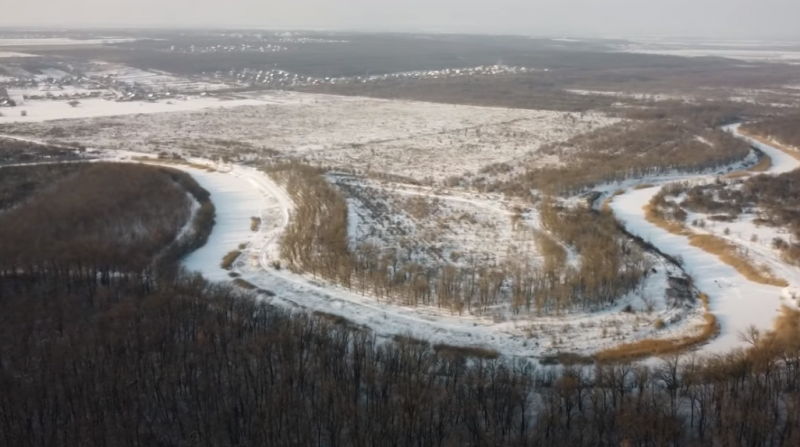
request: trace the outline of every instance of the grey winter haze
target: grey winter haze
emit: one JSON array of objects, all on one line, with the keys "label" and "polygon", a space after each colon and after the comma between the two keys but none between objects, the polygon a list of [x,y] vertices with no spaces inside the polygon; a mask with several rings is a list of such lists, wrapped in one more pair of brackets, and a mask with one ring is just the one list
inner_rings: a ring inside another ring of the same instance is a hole
[{"label": "grey winter haze", "polygon": [[414,446],[800,446],[800,27],[799,0],[0,0],[0,446]]},{"label": "grey winter haze", "polygon": [[1,26],[70,26],[245,27],[382,31],[425,31],[593,36],[685,36],[723,38],[800,38],[796,22],[800,14],[800,2],[793,0],[678,0],[668,1],[614,0],[601,1],[589,0],[416,0],[394,1],[356,0],[296,0],[292,1],[256,0],[76,0],[67,2],[60,0],[12,0],[0,17]]}]

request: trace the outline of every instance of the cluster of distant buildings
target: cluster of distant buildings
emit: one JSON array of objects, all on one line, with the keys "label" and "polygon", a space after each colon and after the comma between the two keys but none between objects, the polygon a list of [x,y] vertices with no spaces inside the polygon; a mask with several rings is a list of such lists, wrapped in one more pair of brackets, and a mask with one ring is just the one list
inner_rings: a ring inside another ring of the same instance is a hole
[{"label": "cluster of distant buildings", "polygon": [[318,85],[366,83],[391,80],[446,79],[450,78],[488,76],[531,73],[538,70],[522,67],[515,67],[503,65],[493,65],[468,68],[454,68],[439,70],[426,70],[385,74],[344,77],[332,77],[316,78],[303,76],[280,69],[256,70],[247,69],[240,71],[232,70],[226,73],[218,72],[214,74],[216,78],[233,80],[240,85],[256,85],[277,88]]},{"label": "cluster of distant buildings", "polygon": [[86,99],[99,98],[118,102],[139,101],[151,101],[165,98],[170,99],[179,96],[176,92],[162,89],[157,90],[148,85],[122,82],[111,76],[70,76],[58,78],[31,77],[5,78],[0,84],[0,107],[12,107],[21,106],[25,101],[34,100],[74,101]]},{"label": "cluster of distant buildings", "polygon": [[350,43],[346,40],[322,39],[318,38],[294,37],[290,35],[285,35],[279,39],[280,43],[308,44],[320,44],[343,43]]},{"label": "cluster of distant buildings", "polygon": [[286,51],[289,49],[283,46],[269,44],[259,45],[240,44],[238,45],[223,45],[199,46],[191,45],[187,47],[182,47],[173,45],[168,49],[173,52],[190,53],[228,53],[245,52],[250,53],[255,52],[264,53],[279,52]]}]

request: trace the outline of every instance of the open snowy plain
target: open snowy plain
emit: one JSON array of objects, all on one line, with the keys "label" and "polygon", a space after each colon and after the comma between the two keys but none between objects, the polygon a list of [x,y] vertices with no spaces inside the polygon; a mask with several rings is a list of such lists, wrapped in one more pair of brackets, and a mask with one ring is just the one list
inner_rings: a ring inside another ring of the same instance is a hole
[{"label": "open snowy plain", "polygon": [[483,166],[520,157],[548,143],[564,141],[573,136],[615,123],[618,119],[595,113],[582,114],[561,112],[463,106],[296,93],[275,92],[269,93],[140,102],[116,102],[97,99],[72,107],[63,102],[43,101],[26,103],[27,116],[7,113],[0,123],[18,123],[7,128],[15,134],[46,140],[62,134],[64,140],[92,147],[143,152],[165,151],[210,158],[221,155],[229,144],[244,145],[257,151],[267,149],[280,152],[284,157],[302,159],[316,164],[352,170],[380,172],[414,178],[439,180],[476,171]]}]

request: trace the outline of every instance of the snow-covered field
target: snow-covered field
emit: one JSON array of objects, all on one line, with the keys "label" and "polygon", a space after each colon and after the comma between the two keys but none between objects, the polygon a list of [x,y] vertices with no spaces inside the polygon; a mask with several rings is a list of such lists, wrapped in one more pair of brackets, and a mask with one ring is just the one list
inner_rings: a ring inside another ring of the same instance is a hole
[{"label": "snow-covered field", "polygon": [[21,47],[30,46],[34,47],[43,46],[53,46],[94,45],[132,42],[138,40],[134,38],[115,38],[93,39],[48,38],[17,38],[7,39],[0,39],[0,47],[4,46],[11,47]]},{"label": "snow-covered field", "polygon": [[[119,102],[112,100],[96,98],[88,99],[81,99],[79,106],[73,107],[66,101],[44,100],[29,100],[17,108],[4,110],[5,116],[0,117],[0,125],[8,123],[37,123],[48,122],[43,128],[61,127],[73,125],[80,123],[84,126],[92,126],[92,121],[62,121],[66,120],[76,120],[137,115],[144,115],[174,112],[181,112],[259,105],[265,103],[257,99],[234,99],[211,97],[187,97],[182,99],[164,99],[153,101],[141,101]],[[118,141],[115,145],[111,141],[107,141],[91,138],[85,142],[92,147],[116,147],[120,149],[128,149],[141,148]],[[129,119],[135,122],[142,118],[138,116]],[[37,136],[38,132],[31,132],[30,136]]]},{"label": "snow-covered field", "polygon": [[671,101],[675,100],[684,101],[692,101],[694,98],[688,95],[680,95],[657,93],[652,94],[644,93],[635,93],[616,91],[586,90],[580,89],[566,89],[565,91],[569,93],[581,95],[591,95],[606,96],[651,101]]},{"label": "snow-covered field", "polygon": [[37,57],[36,55],[26,54],[27,53],[10,52],[6,52],[0,51],[0,58],[20,58]]},{"label": "snow-covered field", "polygon": [[493,267],[513,258],[524,265],[539,260],[533,234],[538,228],[538,211],[521,206],[516,209],[499,194],[476,194],[467,192],[389,184],[348,176],[329,176],[348,198],[348,233],[352,248],[369,242],[383,250],[393,250],[398,257],[424,266],[441,265]]},{"label": "snow-covered field", "polygon": [[[9,115],[0,119],[0,123],[41,121],[59,118],[104,117],[101,124],[92,119],[72,120],[12,127],[7,132],[36,137],[50,134],[53,127],[59,127],[71,139],[89,146],[145,152],[172,151],[195,151],[195,155],[213,156],[219,152],[219,140],[233,141],[276,150],[290,157],[299,157],[321,165],[390,173],[414,178],[439,180],[477,170],[487,164],[510,160],[536,150],[544,144],[565,140],[575,135],[615,123],[619,120],[595,113],[577,114],[547,111],[479,107],[281,92],[241,96],[234,100],[194,99],[190,101],[116,103],[99,100],[85,103],[71,111],[66,104],[52,103],[32,104],[27,117]],[[91,133],[70,131],[94,127]],[[180,109],[183,113],[155,114]],[[254,107],[233,107],[247,104]]]},{"label": "snow-covered field", "polygon": [[654,54],[687,57],[721,57],[752,62],[764,62],[777,63],[800,64],[800,44],[796,42],[766,42],[744,41],[715,42],[703,41],[682,41],[655,39],[638,39],[632,43],[620,46],[620,51],[644,54]]},{"label": "snow-covered field", "polygon": [[155,71],[147,71],[120,64],[105,62],[93,62],[91,66],[84,70],[84,76],[91,78],[104,78],[124,84],[141,86],[155,91],[168,90],[178,90],[184,92],[197,92],[212,91],[231,88],[232,86],[224,83],[199,81],[178,77],[167,73]]}]

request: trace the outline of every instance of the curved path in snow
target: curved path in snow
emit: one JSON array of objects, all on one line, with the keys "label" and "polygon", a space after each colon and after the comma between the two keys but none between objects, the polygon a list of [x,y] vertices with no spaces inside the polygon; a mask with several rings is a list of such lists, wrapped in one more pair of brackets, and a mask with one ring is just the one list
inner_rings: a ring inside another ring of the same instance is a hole
[{"label": "curved path in snow", "polygon": [[[264,298],[284,308],[316,311],[345,317],[355,324],[368,327],[378,336],[387,339],[400,335],[409,335],[433,343],[444,343],[457,346],[480,346],[494,349],[503,354],[533,358],[554,353],[553,348],[545,346],[551,338],[542,332],[537,340],[525,336],[526,323],[511,321],[496,323],[489,317],[460,316],[447,310],[428,307],[410,307],[382,301],[350,291],[340,286],[272,267],[272,261],[279,259],[279,238],[288,223],[292,203],[285,191],[263,173],[249,167],[233,166],[229,173],[199,171],[195,169],[174,166],[191,172],[202,186],[208,190],[217,209],[218,223],[207,245],[188,257],[185,262],[186,268],[199,271],[211,280],[229,280],[229,272],[219,267],[222,257],[241,243],[249,244],[233,268],[244,279],[262,289],[273,292],[276,296]],[[558,317],[545,317],[534,321],[537,325],[554,327],[553,333],[562,334],[561,329],[568,326],[576,328],[590,319],[584,313]],[[589,353],[597,349],[597,339],[591,334],[579,332],[568,337],[576,338],[557,348]],[[619,313],[619,309],[609,309],[589,317],[596,324]],[[250,218],[261,214],[263,227],[257,232],[250,231]],[[493,207],[492,212],[508,213],[504,209]],[[458,201],[471,201],[466,197],[457,197]],[[487,205],[476,198],[476,206]],[[425,191],[420,191],[419,195],[430,195]],[[575,350],[569,347],[577,342]],[[663,290],[665,283],[657,285]],[[607,339],[604,343],[617,343]],[[597,336],[602,331],[598,325]]]},{"label": "curved path in snow", "polygon": [[[733,268],[723,263],[714,255],[692,246],[686,237],[672,234],[652,224],[645,219],[643,208],[661,188],[657,187],[630,191],[614,198],[611,207],[618,219],[624,222],[629,231],[649,241],[665,253],[683,258],[685,271],[692,276],[698,289],[709,295],[711,311],[716,315],[721,325],[721,335],[700,349],[706,352],[723,352],[745,345],[739,335],[751,325],[761,329],[771,329],[775,318],[783,305],[788,303],[782,296],[782,288],[755,283],[748,280]],[[738,134],[738,124],[725,128],[757,147],[772,158],[773,164],[767,173],[778,174],[792,171],[800,167],[800,162],[779,149],[755,141]],[[800,285],[800,270],[793,268],[779,272],[794,286]],[[710,178],[714,176],[687,176],[686,180]]]},{"label": "curved path in snow", "polygon": [[[348,291],[339,286],[318,282],[304,276],[273,268],[271,264],[279,255],[279,238],[289,222],[292,202],[285,192],[266,175],[251,167],[233,166],[227,173],[206,171],[178,165],[169,166],[190,172],[210,194],[217,210],[217,222],[207,244],[186,258],[184,264],[188,269],[200,272],[210,280],[225,281],[230,279],[228,271],[221,268],[220,263],[225,254],[243,244],[248,245],[234,269],[245,279],[259,287],[277,293],[271,300],[286,307],[295,307],[342,315],[355,323],[370,327],[377,335],[389,338],[398,334],[407,334],[436,343],[445,343],[460,346],[487,346],[505,354],[527,356],[543,355],[545,348],[522,336],[514,321],[494,325],[475,317],[452,315],[449,311],[432,308],[415,308],[377,301],[373,298]],[[652,188],[630,191],[614,199],[610,206],[630,231],[651,242],[665,253],[682,256],[687,273],[692,274],[698,288],[710,296],[712,310],[722,325],[721,335],[700,349],[704,352],[723,352],[743,345],[738,334],[751,325],[764,329],[771,328],[773,320],[784,301],[781,288],[752,283],[710,254],[691,246],[686,238],[669,233],[645,221],[642,208],[660,188]],[[800,167],[800,162],[776,148],[748,139],[750,143],[762,150],[772,158],[773,164],[768,172],[776,174],[791,171]],[[441,198],[466,202],[502,213],[509,211],[467,198],[446,196]],[[800,269],[788,269],[779,272],[794,285],[800,285]],[[257,233],[250,230],[251,219],[254,215],[262,218],[262,227]],[[568,324],[577,320],[575,316],[561,319]],[[703,179],[711,176],[686,176],[685,179]],[[737,125],[726,129],[737,135]],[[418,195],[430,195],[430,192],[420,191]],[[538,323],[546,323],[552,319],[544,318]],[[408,194],[418,194],[413,191],[403,191]]]},{"label": "curved path in snow", "polygon": [[[286,193],[266,175],[252,168],[234,166],[229,173],[208,172],[181,166],[173,166],[192,173],[201,185],[210,192],[217,211],[217,223],[207,245],[190,255],[183,263],[188,269],[198,271],[211,280],[229,280],[228,272],[219,266],[222,257],[242,242],[250,244],[233,268],[244,279],[263,289],[273,292],[277,295],[268,299],[285,307],[296,307],[344,316],[354,323],[370,327],[377,335],[388,338],[400,334],[407,334],[436,343],[447,343],[462,346],[480,345],[494,348],[503,353],[516,354],[527,351],[525,338],[504,333],[505,328],[511,328],[514,323],[487,326],[477,318],[452,316],[451,312],[424,308],[414,308],[377,301],[371,297],[358,294],[332,284],[318,282],[306,276],[275,269],[271,265],[279,251],[279,236],[288,224],[292,203]],[[269,216],[262,215],[263,228],[257,233],[250,231],[251,216],[258,215],[259,210],[266,210]]]}]

